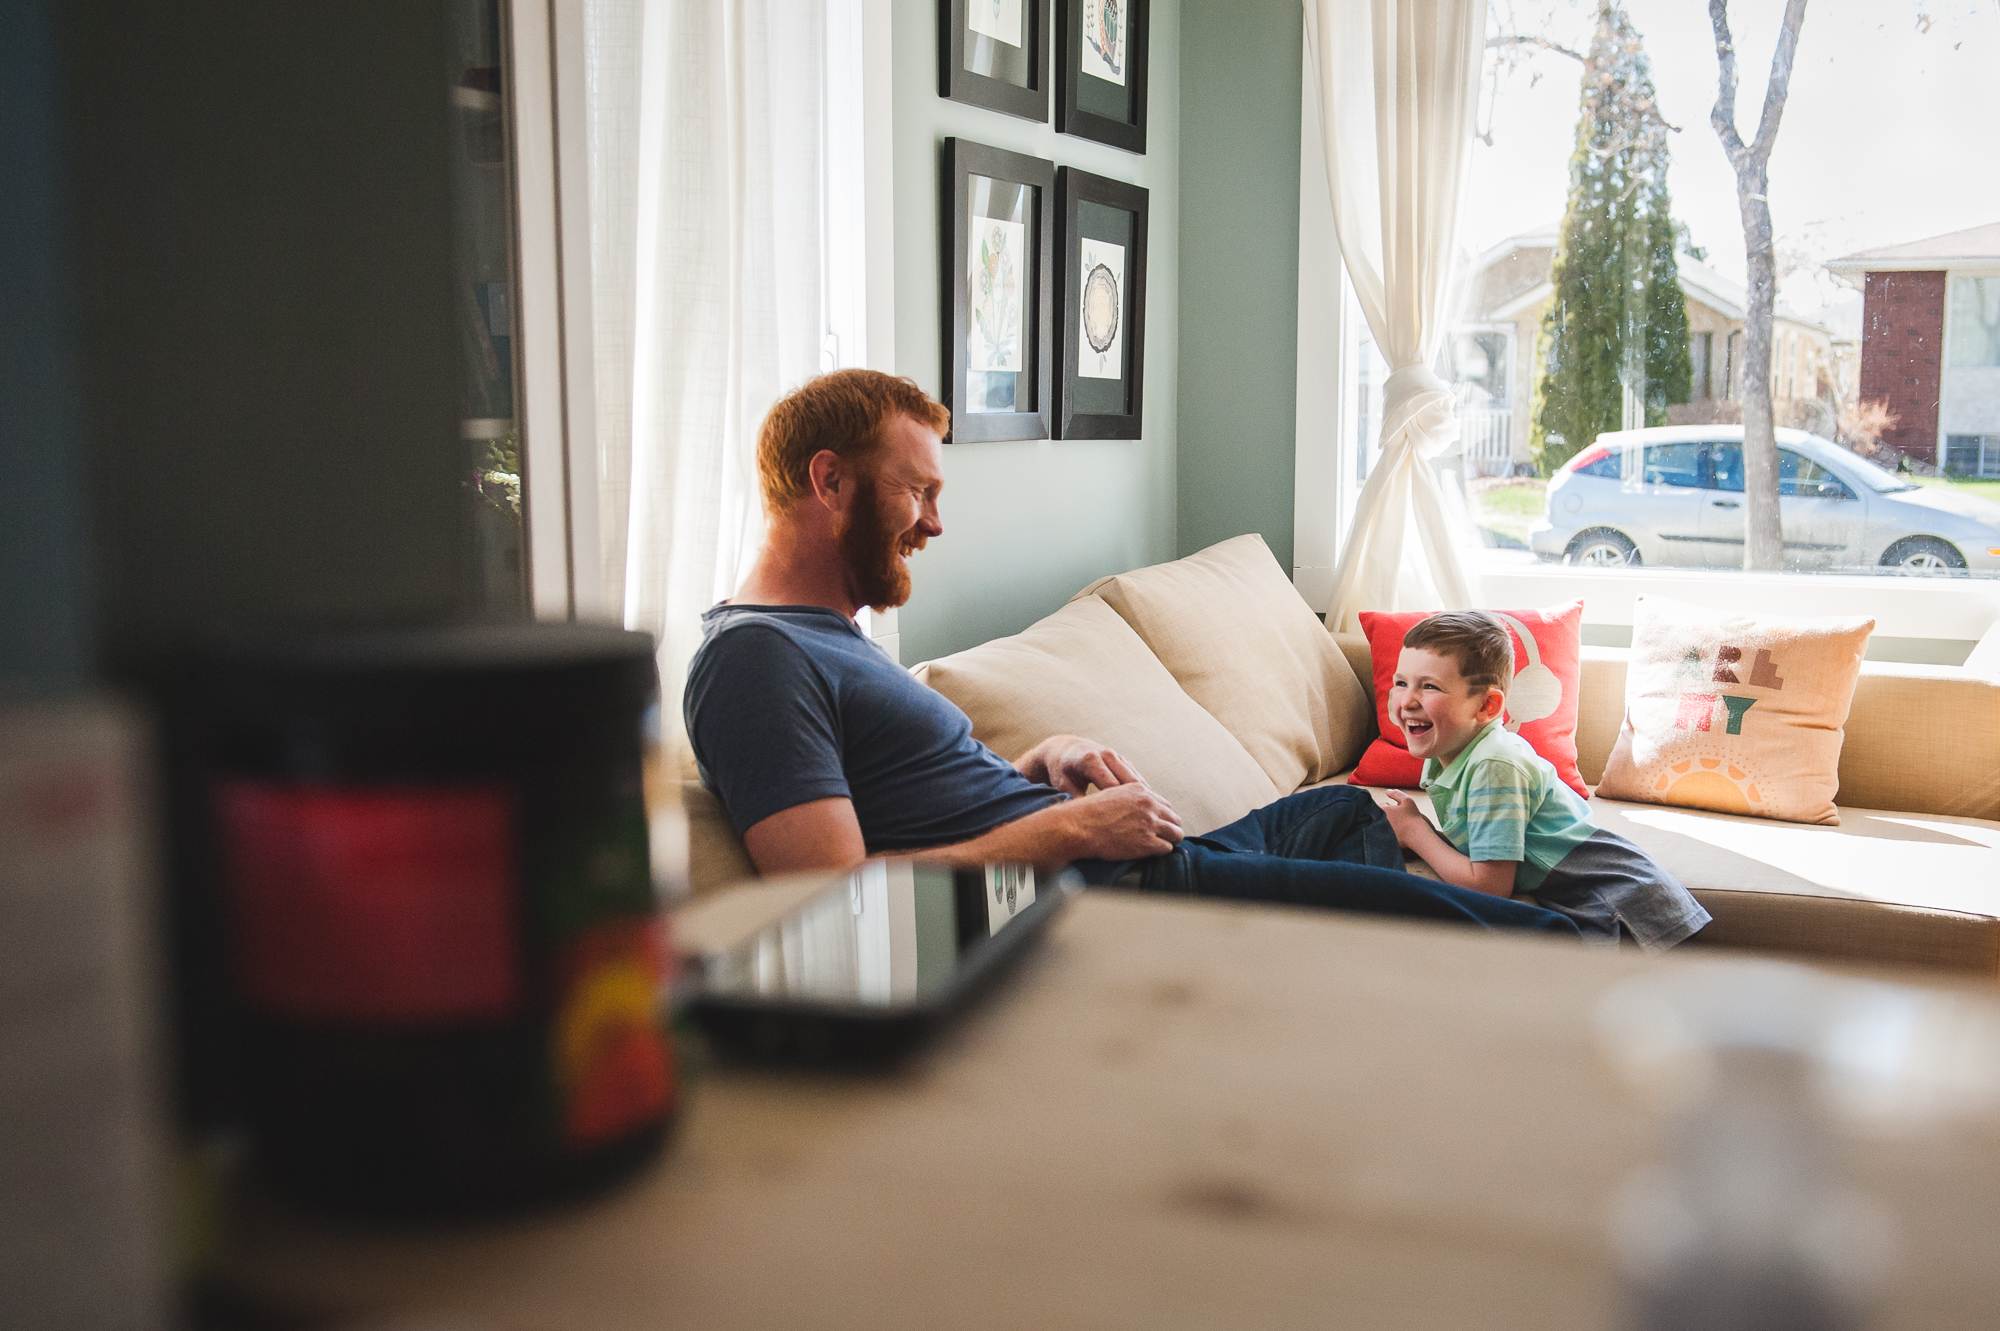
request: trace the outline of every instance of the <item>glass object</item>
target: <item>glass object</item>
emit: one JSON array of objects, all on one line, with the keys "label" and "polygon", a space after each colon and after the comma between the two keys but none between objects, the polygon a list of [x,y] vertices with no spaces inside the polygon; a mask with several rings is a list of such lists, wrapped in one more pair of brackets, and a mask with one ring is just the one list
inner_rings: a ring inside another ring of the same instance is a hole
[{"label": "glass object", "polygon": [[1950,330],[1947,349],[1949,365],[1956,367],[2000,367],[2000,277],[1957,276],[1952,279],[1947,323]]},{"label": "glass object", "polygon": [[[1432,464],[1464,491],[1484,566],[1568,561],[1601,530],[1617,533],[1653,566],[1740,567],[1751,509],[1740,443],[1718,452],[1708,487],[1728,493],[1730,536],[1685,540],[1648,523],[1655,510],[1564,483],[1610,479],[1587,461],[1562,476],[1557,467],[1610,431],[1725,428],[1742,440],[1751,281],[1771,282],[1769,389],[1780,446],[1796,455],[1779,479],[1783,571],[2000,576],[1991,535],[2000,513],[1989,479],[2000,474],[2000,258],[1985,220],[2000,214],[2000,178],[1986,172],[1943,200],[1906,144],[1920,142],[1975,160],[1991,62],[2000,51],[2000,11],[1969,9],[1893,32],[1851,13],[1821,15],[1801,28],[1776,153],[1794,164],[1768,193],[1775,243],[1771,276],[1752,276],[1734,173],[1709,117],[1718,93],[1714,34],[1707,8],[1658,0],[1579,6],[1564,0],[1517,0],[1490,12],[1485,74],[1461,211],[1465,248],[1441,339],[1458,393],[1461,443]],[[1768,70],[1780,20],[1729,8],[1741,71]],[[1746,83],[1735,104],[1738,132],[1755,138],[1762,85]],[[1347,438],[1365,455],[1367,403],[1348,397]],[[1870,162],[1871,188],[1858,204],[1844,184],[1850,162]],[[1913,541],[1937,554],[1934,568],[1907,567]],[[1489,340],[1511,350],[1499,376]],[[1863,82],[1877,93],[1863,107],[1850,93]],[[1348,333],[1347,355],[1362,359],[1359,332]]]},{"label": "glass object", "polygon": [[991,864],[975,867],[871,859],[847,880],[709,962],[703,983],[717,994],[881,1006],[929,998],[957,983],[982,954],[981,943],[999,933],[1036,902],[1038,879],[1044,896],[1055,886],[1028,864]]},{"label": "glass object", "polygon": [[1035,409],[1034,344],[1038,314],[1036,307],[1036,258],[1041,243],[1035,186],[976,175],[968,176],[968,340],[965,411],[976,413],[1010,413]]},{"label": "glass object", "polygon": [[448,67],[450,111],[454,124],[451,183],[454,210],[457,306],[461,368],[461,468],[470,510],[470,558],[477,612],[488,618],[521,619],[529,614],[522,455],[518,408],[517,266],[513,240],[515,198],[506,35],[498,0],[453,0],[449,10],[452,47]]},{"label": "glass object", "polygon": [[[1872,1325],[1885,1294],[1893,1296],[1905,1217],[1848,1176],[1851,1138],[1933,1161],[1973,1125],[1988,1133],[2000,1095],[2000,1022],[1989,1003],[1950,992],[1853,979],[1789,964],[1744,960],[1722,967],[1663,971],[1626,980],[1605,994],[1594,1016],[1600,1048],[1633,1099],[1659,1122],[1655,1157],[1630,1175],[1612,1204],[1610,1233],[1624,1288],[1625,1326],[1649,1331],[1834,1330]],[[1897,1324],[1909,1320],[1906,1309],[1886,1310]],[[1873,1177],[1894,1176],[1877,1157]]]},{"label": "glass object", "polygon": [[1699,488],[1701,484],[1699,467],[1701,446],[1697,443],[1684,442],[1646,446],[1644,457],[1644,481],[1649,484],[1686,488]]}]

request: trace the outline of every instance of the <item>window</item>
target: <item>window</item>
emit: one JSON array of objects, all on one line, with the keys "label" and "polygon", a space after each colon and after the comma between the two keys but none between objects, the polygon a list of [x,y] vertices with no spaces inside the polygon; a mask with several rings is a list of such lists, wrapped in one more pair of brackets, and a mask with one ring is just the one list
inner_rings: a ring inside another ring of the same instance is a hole
[{"label": "window", "polygon": [[1950,304],[1947,322],[1949,328],[1948,363],[1954,367],[2000,367],[2000,276],[1984,277],[1957,276],[1951,279]]},{"label": "window", "polygon": [[1951,476],[1984,478],[1989,477],[2000,477],[2000,434],[1988,435],[1954,435],[1947,438],[1946,473]]},{"label": "window", "polygon": [[1606,450],[1593,460],[1574,467],[1575,474],[1597,478],[1617,480],[1622,476],[1621,455]]},{"label": "window", "polygon": [[1839,499],[1851,499],[1855,496],[1842,483],[1840,479],[1822,465],[1791,450],[1781,449],[1779,453],[1781,496],[1806,496]]},{"label": "window", "polygon": [[[1737,178],[1711,120],[1720,73],[1708,6],[1665,0],[1579,5],[1569,0],[1513,0],[1490,7],[1486,73],[1463,205],[1464,252],[1441,370],[1458,383],[1462,445],[1433,464],[1464,497],[1474,563],[1484,572],[1572,563],[1579,543],[1616,533],[1645,568],[1740,568],[1747,544],[1743,438],[1748,264]],[[1969,168],[1988,159],[1989,72],[2000,59],[2000,9],[1963,5],[1892,23],[1858,0],[1840,0],[1802,25],[1768,191],[1778,270],[1768,378],[1779,435],[1779,509],[1785,574],[1937,573],[2000,578],[2000,488],[1978,478],[2000,476],[2000,256],[1946,245],[1947,232],[1982,238],[2000,208],[2000,175]],[[1934,321],[1892,364],[1863,364],[1865,272],[1848,261],[1919,242],[1889,269],[1903,283],[1896,308]],[[1780,18],[1776,6],[1728,5],[1737,63],[1736,127],[1745,142],[1755,139]],[[1940,176],[1909,144],[1969,167]],[[1918,544],[1947,554],[1927,564],[1905,558]],[[1853,191],[1855,163],[1868,162],[1869,189]],[[1920,259],[1965,254],[1926,271]],[[1895,387],[1929,373],[1916,393]]]},{"label": "window", "polygon": [[1649,484],[1698,489],[1701,485],[1700,463],[1701,445],[1692,441],[1648,446],[1644,450],[1644,480]]}]

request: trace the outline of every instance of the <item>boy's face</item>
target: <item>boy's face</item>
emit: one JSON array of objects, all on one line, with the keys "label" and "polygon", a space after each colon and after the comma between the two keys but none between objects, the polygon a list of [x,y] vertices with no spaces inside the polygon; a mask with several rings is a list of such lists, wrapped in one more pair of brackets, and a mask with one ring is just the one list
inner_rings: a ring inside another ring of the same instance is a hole
[{"label": "boy's face", "polygon": [[1447,765],[1472,741],[1483,725],[1499,716],[1504,708],[1504,692],[1496,687],[1474,688],[1463,678],[1455,659],[1425,649],[1405,647],[1401,652],[1388,699],[1389,716],[1404,732],[1410,753],[1420,760],[1431,759]]}]

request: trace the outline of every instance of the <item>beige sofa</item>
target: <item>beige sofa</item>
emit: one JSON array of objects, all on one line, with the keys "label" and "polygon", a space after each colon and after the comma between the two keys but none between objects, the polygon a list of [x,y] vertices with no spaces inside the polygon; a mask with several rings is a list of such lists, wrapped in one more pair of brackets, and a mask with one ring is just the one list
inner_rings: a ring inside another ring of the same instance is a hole
[{"label": "beige sofa", "polygon": [[[1050,733],[1079,732],[1116,747],[1174,804],[1191,833],[1205,832],[1295,789],[1344,778],[1375,733],[1366,641],[1327,633],[1259,537],[1246,535],[1172,562],[1101,580],[1024,632],[915,667],[914,673],[966,710],[979,738],[1010,759]],[[1609,800],[1591,802],[1600,824],[1639,843],[1685,881],[1715,918],[1694,942],[1888,965],[1920,966],[2000,978],[2000,681],[1970,669],[1864,664],[1840,758],[1840,825],[1808,826]],[[1626,652],[1586,647],[1580,687],[1579,755],[1586,781],[1599,777],[1622,718]],[[692,784],[685,787],[696,891],[747,875],[750,867],[718,804]]]}]

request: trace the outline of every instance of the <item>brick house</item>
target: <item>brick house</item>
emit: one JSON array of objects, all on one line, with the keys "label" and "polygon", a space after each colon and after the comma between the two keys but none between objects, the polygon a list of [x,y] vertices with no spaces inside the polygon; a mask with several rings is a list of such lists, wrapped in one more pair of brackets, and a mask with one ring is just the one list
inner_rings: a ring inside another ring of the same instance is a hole
[{"label": "brick house", "polygon": [[1864,282],[1864,318],[1859,391],[1862,401],[1884,401],[1899,420],[1882,441],[1912,457],[1958,474],[2000,476],[2000,221],[1905,244],[1860,252],[1830,262],[1827,269]]},{"label": "brick house", "polygon": [[[1448,346],[1454,376],[1461,386],[1461,418],[1469,471],[1491,474],[1497,468],[1479,465],[1479,440],[1490,440],[1492,452],[1527,462],[1535,386],[1542,372],[1539,350],[1541,321],[1554,292],[1550,274],[1559,232],[1554,225],[1508,238],[1474,259],[1467,276],[1462,306]],[[1746,290],[1688,255],[1679,255],[1677,272],[1686,302],[1693,369],[1691,401],[1669,409],[1675,424],[1738,418]],[[1844,380],[1851,383],[1852,347],[1823,325],[1779,305],[1773,333],[1772,390],[1783,424],[1802,419],[1829,436]],[[1818,404],[1824,423],[1794,409],[1795,405]]]}]

